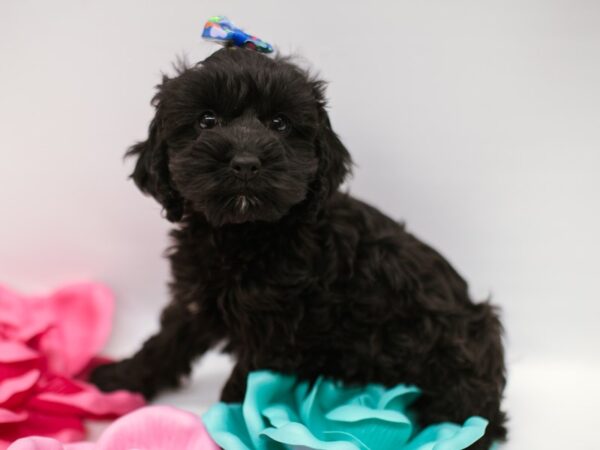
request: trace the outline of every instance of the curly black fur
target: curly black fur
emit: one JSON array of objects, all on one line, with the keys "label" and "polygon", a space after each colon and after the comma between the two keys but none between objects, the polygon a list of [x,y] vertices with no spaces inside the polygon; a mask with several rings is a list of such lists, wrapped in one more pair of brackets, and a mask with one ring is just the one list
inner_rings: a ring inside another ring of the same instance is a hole
[{"label": "curly black fur", "polygon": [[[151,397],[163,388],[177,386],[182,376],[190,373],[192,361],[220,342],[238,361],[221,394],[224,401],[235,402],[243,399],[247,373],[259,369],[270,369],[310,379],[323,375],[354,383],[378,382],[390,386],[400,383],[415,383],[425,392],[416,406],[422,424],[445,421],[461,422],[473,414],[490,419],[487,436],[471,448],[487,449],[492,441],[505,438],[505,416],[500,407],[505,378],[501,325],[493,305],[470,301],[466,283],[440,254],[405,231],[404,227],[372,207],[337,190],[352,166],[349,154],[332,129],[325,108],[324,85],[284,57],[268,58],[250,50],[222,49],[194,67],[183,68],[175,78],[165,78],[155,98],[156,113],[147,140],[132,147],[127,154],[138,158],[132,177],[142,191],[155,197],[164,207],[168,220],[178,222],[169,255],[172,268],[172,300],[161,315],[161,332],[150,338],[132,358],[98,368],[91,379],[104,390],[127,388]],[[251,179],[239,178],[230,163],[239,154],[258,158],[260,165]],[[198,120],[209,110],[219,122],[213,128],[202,127]],[[283,117],[290,127],[282,131],[271,127],[273,116]]]}]

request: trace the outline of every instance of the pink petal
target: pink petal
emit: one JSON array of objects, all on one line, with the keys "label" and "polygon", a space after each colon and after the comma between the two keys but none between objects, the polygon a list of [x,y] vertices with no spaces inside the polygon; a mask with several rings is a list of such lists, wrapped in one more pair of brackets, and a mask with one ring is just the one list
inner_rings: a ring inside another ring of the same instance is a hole
[{"label": "pink petal", "polygon": [[43,298],[36,299],[33,303],[37,315],[53,318],[54,327],[40,338],[39,348],[47,356],[50,368],[57,373],[72,376],[77,375],[89,362],[94,355],[102,348],[109,337],[114,309],[114,297],[108,288],[100,284],[92,283],[83,283],[66,287],[55,292],[49,299]]},{"label": "pink petal", "polygon": [[20,295],[5,287],[0,284],[0,309],[2,312],[2,316],[0,316],[0,323],[5,332],[7,327],[15,328],[21,326],[22,324],[24,312],[24,300]]},{"label": "pink petal", "polygon": [[37,410],[51,412],[55,414],[67,414],[82,415],[88,418],[104,419],[113,418],[132,411],[145,405],[145,401],[141,395],[125,391],[116,391],[108,393],[104,393],[91,384],[62,377],[52,377],[45,386],[41,387],[42,391],[29,401],[29,406]]},{"label": "pink petal", "polygon": [[16,441],[8,447],[8,450],[64,450],[65,448],[62,443],[56,440],[51,438],[41,437],[31,437],[20,439]]},{"label": "pink petal", "polygon": [[7,450],[130,450],[134,449],[153,450],[219,450],[218,446],[212,440],[197,417],[189,413],[168,406],[154,406],[141,409],[117,420],[106,429],[97,444],[82,442],[67,444],[62,444],[57,440],[39,437],[31,437],[18,440],[10,446]]},{"label": "pink petal", "polygon": [[128,412],[145,404],[142,395],[121,391],[105,394],[90,384],[72,379],[99,362],[95,355],[105,343],[110,332],[114,303],[112,295],[108,289],[98,284],[86,283],[66,287],[49,296],[22,296],[0,286],[0,387],[0,450],[5,450],[11,442],[24,436],[43,436],[39,438],[23,439],[14,444],[24,449],[92,450],[95,446],[90,443],[65,444],[56,446],[57,442],[79,442],[85,435],[82,421],[84,417],[101,419],[112,418]]},{"label": "pink petal", "polygon": [[20,376],[27,372],[36,369],[41,370],[43,361],[39,354],[20,342],[16,342],[0,340],[0,381],[10,378]]},{"label": "pink petal", "polygon": [[28,416],[27,412],[22,411],[17,413],[8,409],[0,408],[0,425],[8,423],[13,423],[22,422],[26,420]]},{"label": "pink petal", "polygon": [[39,354],[22,343],[6,340],[0,340],[0,362],[9,363],[16,362],[31,361],[39,358]]},{"label": "pink petal", "polygon": [[97,444],[97,450],[128,450],[133,449],[156,450],[174,449],[181,450],[218,450],[219,448],[209,436],[199,418],[187,412],[166,406],[150,406],[138,410],[119,419],[107,428]]},{"label": "pink petal", "polygon": [[39,370],[31,370],[19,376],[0,380],[0,406],[7,408],[12,406],[13,407],[23,401],[26,396],[30,393],[40,377],[41,373]]},{"label": "pink petal", "polygon": [[0,319],[0,337],[26,342],[35,336],[47,329],[51,325],[52,319],[46,314],[44,314],[40,311],[36,311],[36,314],[32,314],[31,298],[19,294],[3,286],[0,286],[0,309],[2,312]]},{"label": "pink petal", "polygon": [[80,442],[76,443],[69,443],[64,445],[64,450],[94,450],[97,448],[95,443],[89,442]]},{"label": "pink petal", "polygon": [[8,447],[8,450],[94,450],[96,446],[94,443],[86,442],[63,444],[55,439],[35,436],[36,437],[29,437],[20,439],[16,441]]},{"label": "pink petal", "polygon": [[62,416],[57,416],[36,411],[28,411],[26,420],[14,424],[9,427],[0,427],[0,442],[12,442],[24,436],[40,436],[51,437],[63,442],[73,442],[83,440],[85,433],[83,424],[81,419],[76,417]]}]

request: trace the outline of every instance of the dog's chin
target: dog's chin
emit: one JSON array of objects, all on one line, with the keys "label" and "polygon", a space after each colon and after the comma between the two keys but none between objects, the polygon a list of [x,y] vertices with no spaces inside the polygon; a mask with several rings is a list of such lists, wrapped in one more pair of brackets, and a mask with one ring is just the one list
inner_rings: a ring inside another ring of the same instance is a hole
[{"label": "dog's chin", "polygon": [[220,179],[216,177],[198,176],[193,183],[184,183],[181,178],[174,179],[179,181],[178,189],[185,201],[186,206],[204,217],[211,226],[218,227],[230,224],[241,224],[253,222],[278,222],[291,211],[293,207],[304,201],[310,191],[310,185],[307,179],[310,174],[303,176],[293,176],[286,174],[278,174],[270,178],[263,177],[250,183],[241,183],[235,179],[224,177]]},{"label": "dog's chin", "polygon": [[199,208],[210,224],[215,227],[219,227],[230,224],[240,224],[254,222],[277,222],[286,214],[293,205],[273,205],[267,204],[257,196],[246,194],[235,194],[224,200],[217,202],[209,202],[205,203]]}]

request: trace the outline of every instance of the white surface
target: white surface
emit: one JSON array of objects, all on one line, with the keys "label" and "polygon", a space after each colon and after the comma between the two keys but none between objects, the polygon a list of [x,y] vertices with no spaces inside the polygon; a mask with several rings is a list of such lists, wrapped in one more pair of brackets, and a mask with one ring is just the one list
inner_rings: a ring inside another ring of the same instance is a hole
[{"label": "white surface", "polygon": [[[405,219],[410,229],[442,251],[469,280],[475,297],[492,296],[504,309],[511,372],[507,406],[512,417],[510,449],[598,449],[592,420],[599,397],[599,318],[600,184],[600,3],[593,0],[435,1],[323,2],[239,1],[45,1],[2,0],[0,10],[0,281],[28,292],[46,290],[69,281],[87,278],[104,281],[115,289],[119,302],[114,335],[107,351],[116,356],[129,354],[155,328],[158,311],[166,299],[167,264],[159,257],[166,245],[167,223],[159,217],[159,206],[141,196],[126,178],[131,166],[120,161],[126,146],[143,137],[152,113],[149,103],[153,88],[177,54],[186,53],[192,62],[203,58],[216,48],[198,39],[205,18],[220,12],[287,52],[299,52],[329,81],[332,122],[358,162],[351,190],[395,217]],[[224,361],[206,360],[191,388],[163,399],[186,407],[197,408],[216,398]]]}]

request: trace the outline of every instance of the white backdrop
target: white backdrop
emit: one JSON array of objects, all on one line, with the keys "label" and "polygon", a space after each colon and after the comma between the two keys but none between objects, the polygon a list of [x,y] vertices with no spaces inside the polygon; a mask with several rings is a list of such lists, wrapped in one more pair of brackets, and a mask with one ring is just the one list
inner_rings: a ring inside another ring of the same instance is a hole
[{"label": "white backdrop", "polygon": [[[600,3],[593,0],[483,2],[479,1],[245,1],[51,1],[2,0],[0,10],[0,282],[28,292],[43,292],[74,280],[91,279],[108,283],[118,296],[118,310],[109,353],[115,356],[127,355],[155,328],[158,310],[166,300],[167,267],[160,254],[166,246],[167,222],[160,217],[158,205],[141,195],[127,179],[132,164],[121,160],[126,146],[143,137],[152,114],[149,102],[162,71],[168,71],[176,56],[185,54],[193,62],[204,58],[217,47],[200,39],[203,22],[211,15],[222,14],[286,52],[299,53],[328,81],[333,125],[353,154],[357,165],[350,191],[408,224],[408,228],[443,252],[469,281],[476,298],[491,296],[503,308],[511,370],[507,404],[512,420],[512,442],[505,448],[597,448],[592,417],[600,396],[599,327],[600,233]],[[216,398],[217,389],[206,384],[219,384],[227,362],[212,355],[202,366],[192,387],[162,399],[195,409]]]}]

